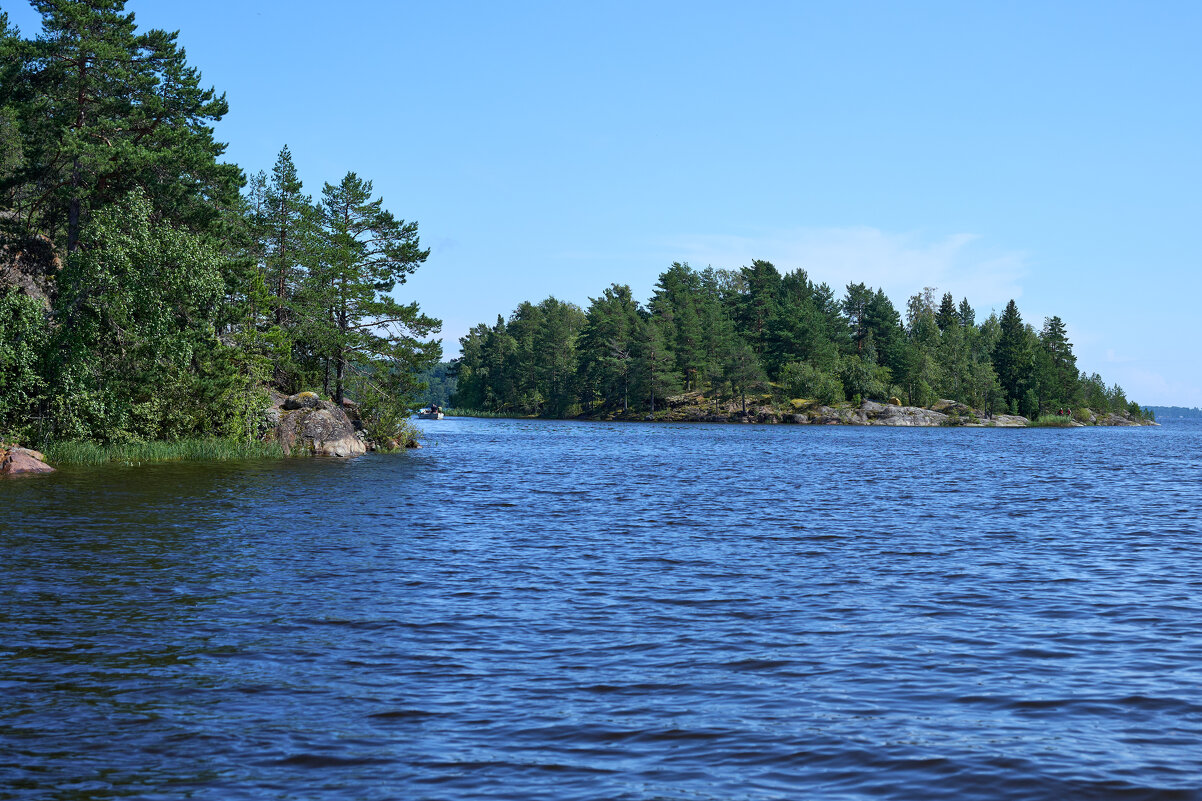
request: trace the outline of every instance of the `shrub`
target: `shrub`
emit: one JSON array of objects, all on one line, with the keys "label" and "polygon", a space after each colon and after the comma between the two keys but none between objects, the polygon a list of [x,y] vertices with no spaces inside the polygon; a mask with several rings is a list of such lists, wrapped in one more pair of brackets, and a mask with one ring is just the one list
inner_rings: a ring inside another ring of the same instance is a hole
[{"label": "shrub", "polygon": [[870,399],[880,399],[888,396],[887,387],[888,373],[887,369],[877,367],[869,362],[863,362],[856,354],[843,359],[840,375],[845,395],[849,397],[857,396]]},{"label": "shrub", "polygon": [[844,400],[843,386],[838,378],[804,362],[791,362],[783,366],[781,373],[781,382],[791,398],[813,398],[826,406]]}]

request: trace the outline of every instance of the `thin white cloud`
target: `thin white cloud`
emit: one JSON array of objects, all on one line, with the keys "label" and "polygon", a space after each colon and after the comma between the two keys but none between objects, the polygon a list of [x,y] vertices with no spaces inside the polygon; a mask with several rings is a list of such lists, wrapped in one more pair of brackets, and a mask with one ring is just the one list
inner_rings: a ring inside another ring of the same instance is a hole
[{"label": "thin white cloud", "polygon": [[961,233],[932,238],[913,233],[893,233],[863,226],[839,228],[804,228],[767,232],[759,236],[705,235],[679,237],[663,243],[674,259],[689,261],[692,266],[739,267],[761,258],[770,261],[783,272],[803,267],[814,281],[826,282],[840,294],[848,282],[862,282],[881,288],[898,304],[928,285],[954,294],[956,298],[966,297],[977,310],[999,307],[1022,294],[1021,279],[1028,273],[1026,253],[1000,252],[987,248],[978,235]]}]

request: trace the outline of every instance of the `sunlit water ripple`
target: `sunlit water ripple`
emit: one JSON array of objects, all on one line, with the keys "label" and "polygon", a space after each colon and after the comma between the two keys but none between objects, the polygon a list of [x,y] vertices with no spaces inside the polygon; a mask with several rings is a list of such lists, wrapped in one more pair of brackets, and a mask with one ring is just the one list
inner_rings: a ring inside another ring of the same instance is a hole
[{"label": "sunlit water ripple", "polygon": [[980,430],[604,424],[446,419],[425,424],[432,443],[417,453],[356,459],[72,470],[0,486],[0,799],[1018,799],[1202,799],[1202,542],[1202,427],[1177,422],[1158,429]]}]

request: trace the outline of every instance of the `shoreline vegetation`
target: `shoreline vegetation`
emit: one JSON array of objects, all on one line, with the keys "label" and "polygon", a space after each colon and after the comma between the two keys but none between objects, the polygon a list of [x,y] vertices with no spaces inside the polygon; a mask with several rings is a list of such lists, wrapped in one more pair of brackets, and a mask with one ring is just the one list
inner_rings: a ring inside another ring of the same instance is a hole
[{"label": "shoreline vegetation", "polygon": [[[695,269],[679,261],[662,273],[647,304],[635,300],[629,285],[611,284],[584,309],[551,297],[538,303],[524,302],[492,325],[480,323],[460,339],[461,353],[445,373],[455,386],[447,407],[503,416],[596,419],[679,419],[720,421],[807,422],[881,417],[879,407],[904,408],[942,414],[947,406],[954,425],[973,418],[990,421],[1013,417],[1051,427],[1107,421],[1152,422],[1155,414],[1127,398],[1121,386],[1106,383],[1100,375],[1079,370],[1065,323],[1057,316],[1046,317],[1039,329],[1024,321],[1014,299],[979,322],[970,302],[927,286],[906,300],[903,316],[881,289],[850,281],[840,296],[829,285],[812,281],[804,268],[782,273],[771,262],[756,260],[741,269]],[[884,414],[896,422],[907,415]]]},{"label": "shoreline vegetation", "polygon": [[[914,407],[893,403],[862,401],[858,407],[845,402],[830,406],[808,399],[791,399],[769,394],[748,398],[747,414],[743,414],[739,398],[708,398],[698,392],[667,398],[655,413],[632,410],[583,414],[566,419],[589,422],[621,422],[828,425],[918,427],[1045,428],[1077,428],[1091,426],[1126,426],[1159,425],[1153,420],[1124,413],[1098,414],[1087,408],[1072,410],[1071,414],[1044,415],[1034,420],[1019,415],[1001,414],[991,415],[944,398],[929,407]],[[547,419],[532,415],[521,415],[457,408],[443,409],[447,417],[526,419]]]},{"label": "shoreline vegetation", "polygon": [[278,459],[286,455],[277,442],[235,441],[224,439],[190,439],[170,442],[159,441],[104,444],[93,442],[61,442],[48,444],[44,451],[47,462],[54,465],[91,466],[110,464],[134,465],[186,461],[230,461],[256,459]]},{"label": "shoreline vegetation", "polygon": [[[21,33],[0,10],[0,442],[34,446],[52,461],[71,464],[238,458],[303,453],[343,456],[409,444],[416,433],[407,420],[422,385],[417,376],[438,364],[440,322],[393,293],[430,255],[420,244],[417,223],[394,217],[366,178],[352,172],[321,187],[317,199],[305,192],[289,149],[283,146],[271,171],[248,174],[223,158],[227,145],[215,140],[213,125],[229,111],[225,96],[204,84],[171,31],[139,28],[121,0],[99,3],[64,0],[38,4],[41,30]],[[304,408],[284,403],[304,395]]]}]

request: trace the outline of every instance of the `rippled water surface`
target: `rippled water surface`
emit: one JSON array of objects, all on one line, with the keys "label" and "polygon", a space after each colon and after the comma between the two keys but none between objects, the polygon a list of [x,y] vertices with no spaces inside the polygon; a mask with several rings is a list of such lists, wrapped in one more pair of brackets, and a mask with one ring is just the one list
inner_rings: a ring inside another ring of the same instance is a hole
[{"label": "rippled water surface", "polygon": [[333,460],[73,470],[0,484],[0,799],[1009,799],[1202,799],[1202,428],[1177,422],[1158,429],[988,430],[605,424],[447,419],[425,424],[432,443],[418,453]]}]

